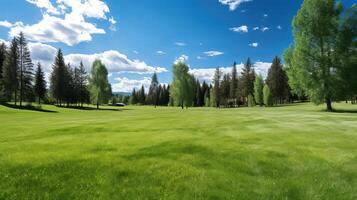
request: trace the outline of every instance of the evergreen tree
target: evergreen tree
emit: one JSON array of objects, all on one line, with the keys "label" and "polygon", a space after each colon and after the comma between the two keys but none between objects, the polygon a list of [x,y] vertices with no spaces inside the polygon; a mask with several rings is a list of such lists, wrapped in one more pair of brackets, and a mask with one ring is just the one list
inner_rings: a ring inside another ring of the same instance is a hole
[{"label": "evergreen tree", "polygon": [[201,85],[198,79],[196,81],[195,100],[195,104],[197,107],[201,107],[203,104],[203,99]]},{"label": "evergreen tree", "polygon": [[142,85],[140,90],[138,94],[139,99],[138,99],[140,104],[143,105],[145,105],[146,101],[145,103],[146,97],[144,85]]},{"label": "evergreen tree", "polygon": [[254,88],[255,72],[253,68],[253,65],[250,59],[249,57],[244,65],[244,68],[242,69],[241,76],[241,91],[243,100],[243,104],[247,103],[246,102],[246,100],[249,94],[253,94],[254,92]]},{"label": "evergreen tree", "polygon": [[58,49],[53,66],[50,79],[50,90],[52,94],[53,98],[55,98],[57,103],[61,106],[63,101],[65,100],[65,94],[67,86],[66,79],[67,72],[65,71],[67,70],[63,56],[61,49]]},{"label": "evergreen tree", "polygon": [[8,52],[7,52],[5,61],[3,67],[3,73],[2,73],[4,92],[5,90],[5,96],[6,100],[11,100],[13,96],[13,98],[14,102],[15,100],[15,106],[17,103],[18,87],[19,79],[18,81],[19,63],[18,42],[17,38],[15,37],[14,37],[11,42]]},{"label": "evergreen tree", "polygon": [[95,60],[92,66],[91,75],[89,79],[90,85],[90,89],[92,100],[97,105],[97,109],[99,109],[99,104],[107,102],[108,100],[112,95],[111,86],[108,81],[108,72],[105,66],[99,59]]},{"label": "evergreen tree", "polygon": [[3,72],[3,71],[6,55],[6,47],[4,43],[1,43],[0,46],[0,102],[3,101],[7,100],[6,99],[4,96],[5,91],[4,91],[3,74],[2,76]]},{"label": "evergreen tree", "polygon": [[31,59],[30,54],[24,34],[21,32],[18,38],[18,42],[19,62],[19,89],[20,93],[19,96],[20,106],[22,106],[22,101],[25,100],[31,100],[31,99],[33,95],[32,90],[33,92],[33,64]]},{"label": "evergreen tree", "polygon": [[46,83],[44,75],[44,71],[43,73],[41,65],[42,64],[38,63],[36,72],[35,73],[35,79],[34,92],[37,97],[38,97],[38,101],[39,105],[41,102],[41,98],[43,101],[46,93]]},{"label": "evergreen tree", "polygon": [[230,76],[229,74],[224,74],[223,79],[221,83],[220,91],[221,93],[221,102],[226,106],[224,107],[228,107],[228,104],[230,96],[230,91],[231,93],[230,87],[231,83]]},{"label": "evergreen tree", "polygon": [[283,69],[283,65],[281,63],[280,59],[276,56],[273,61],[271,67],[268,72],[267,80],[266,81],[270,89],[275,103],[282,103],[282,100],[288,98],[289,94],[289,88],[287,75]]},{"label": "evergreen tree", "polygon": [[257,75],[259,76],[256,76],[254,84],[254,97],[255,101],[258,105],[262,106],[264,102],[263,101],[263,88],[264,86],[263,79],[261,75]]},{"label": "evergreen tree", "polygon": [[230,94],[230,98],[232,99],[234,106],[237,102],[238,88],[238,75],[237,70],[236,63],[235,61],[232,68],[231,77]]},{"label": "evergreen tree", "polygon": [[130,104],[135,105],[138,103],[138,99],[136,90],[134,89],[136,88],[134,88],[131,94],[130,99]]},{"label": "evergreen tree", "polygon": [[212,91],[213,97],[211,94],[211,103],[213,102],[215,103],[215,107],[219,108],[220,106],[221,93],[220,89],[221,73],[220,69],[218,68],[216,68],[213,81],[214,82],[213,93]]},{"label": "evergreen tree", "polygon": [[151,83],[150,85],[146,103],[150,105],[154,105],[156,107],[158,105],[159,91],[159,84],[156,72],[155,72],[152,77]]}]

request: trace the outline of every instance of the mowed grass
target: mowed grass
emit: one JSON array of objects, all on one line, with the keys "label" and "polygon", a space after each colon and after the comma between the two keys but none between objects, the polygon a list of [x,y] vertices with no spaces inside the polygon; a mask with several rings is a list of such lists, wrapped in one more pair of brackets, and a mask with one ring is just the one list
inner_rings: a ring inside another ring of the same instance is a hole
[{"label": "mowed grass", "polygon": [[[290,199],[353,200],[357,199],[357,112],[326,113],[321,110],[325,107],[306,104],[270,108],[248,108],[230,109],[196,108],[185,110],[177,108],[128,107],[117,110],[82,110],[58,108],[53,106],[44,106],[44,108],[58,112],[50,113],[11,109],[0,105],[0,199],[81,199],[205,199],[285,200]],[[336,108],[356,112],[357,106],[342,104],[334,104]]]}]

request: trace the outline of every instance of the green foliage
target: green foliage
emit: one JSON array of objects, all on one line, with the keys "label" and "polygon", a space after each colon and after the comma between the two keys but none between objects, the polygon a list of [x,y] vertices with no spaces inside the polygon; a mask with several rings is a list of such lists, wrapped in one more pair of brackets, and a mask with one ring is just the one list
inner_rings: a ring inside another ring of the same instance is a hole
[{"label": "green foliage", "polygon": [[220,103],[221,97],[221,85],[220,87],[221,82],[221,78],[222,74],[219,68],[216,68],[213,81],[214,85],[213,87],[213,91],[211,95],[211,105],[213,106],[212,102],[213,104],[214,102],[214,106],[218,108],[219,106],[220,108],[221,101]]},{"label": "green foliage", "polygon": [[339,52],[337,47],[340,29],[339,25],[341,20],[342,5],[336,4],[334,0],[305,0],[293,21],[294,46],[291,46],[285,53],[284,58],[286,62],[289,78],[293,84],[291,86],[295,92],[305,91],[312,101],[316,104],[326,103],[328,111],[332,111],[331,101],[340,99],[339,91],[341,83],[339,73],[341,66],[334,58],[338,56]]},{"label": "green foliage", "polygon": [[183,109],[184,105],[186,108],[192,106],[193,104],[195,93],[194,94],[195,84],[195,80],[193,76],[188,73],[188,66],[184,63],[180,62],[173,65],[173,81],[170,89],[171,97],[173,101],[176,106],[181,106]]},{"label": "green foliage", "polygon": [[89,80],[90,86],[90,90],[92,102],[96,104],[98,109],[100,104],[105,103],[107,103],[112,94],[111,90],[111,86],[108,81],[108,72],[105,66],[99,59],[95,60],[92,66],[91,74]]},{"label": "green foliage", "polygon": [[159,103],[159,84],[156,72],[155,72],[152,77],[151,84],[149,88],[149,90],[148,94],[146,98],[146,102],[147,104],[157,106]]},{"label": "green foliage", "polygon": [[47,90],[46,87],[46,83],[44,75],[44,71],[43,73],[42,68],[40,63],[38,63],[36,72],[35,73],[35,79],[34,92],[38,99],[38,103],[40,104],[41,102],[41,98],[43,101]]},{"label": "green foliage", "polygon": [[256,103],[254,99],[253,95],[249,94],[251,95],[248,95],[248,107],[255,107],[256,105]]},{"label": "green foliage", "polygon": [[236,100],[238,96],[238,75],[237,71],[236,62],[234,62],[232,69],[231,75],[230,90],[230,98],[234,100]]},{"label": "green foliage", "polygon": [[18,92],[19,82],[18,76],[19,68],[19,60],[18,45],[18,41],[16,37],[12,39],[12,40],[4,62],[2,77],[3,84],[4,90],[4,94],[5,98],[7,101],[14,100],[16,105]]},{"label": "green foliage", "polygon": [[254,84],[254,98],[256,103],[261,106],[264,104],[263,97],[263,90],[264,84],[263,79],[261,75],[257,75],[259,76],[256,76]]},{"label": "green foliage", "polygon": [[285,71],[283,70],[283,66],[281,63],[280,59],[276,56],[273,61],[271,67],[268,71],[266,82],[268,85],[271,91],[273,98],[275,104],[280,103],[285,99],[289,98],[290,91],[288,83],[288,78]]},{"label": "green foliage", "polygon": [[265,83],[263,90],[263,95],[264,105],[267,107],[269,107],[273,105],[273,97],[270,90],[269,86],[266,84]]}]

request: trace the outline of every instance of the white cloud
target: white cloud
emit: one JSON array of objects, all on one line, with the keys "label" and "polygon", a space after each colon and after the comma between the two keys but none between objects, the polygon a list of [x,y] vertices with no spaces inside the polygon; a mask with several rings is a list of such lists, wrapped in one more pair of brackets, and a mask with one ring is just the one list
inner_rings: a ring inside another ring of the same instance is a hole
[{"label": "white cloud", "polygon": [[[212,80],[214,76],[216,68],[202,68],[198,69],[190,69],[189,72],[190,73],[192,74],[202,82],[205,81],[209,83],[211,83]],[[261,61],[254,63],[254,69],[257,74],[261,74],[263,77],[264,79],[267,75],[268,69],[270,68],[271,64],[272,63],[263,62],[259,62]],[[219,68],[222,73],[224,74],[231,73],[232,69],[231,65],[230,67],[223,67]],[[244,66],[244,64],[242,63],[236,65],[238,74],[240,76],[241,73]]]},{"label": "white cloud", "polygon": [[111,84],[113,92],[132,92],[133,88],[137,89],[136,90],[140,89],[142,84],[147,92],[149,88],[151,83],[151,78],[149,77],[144,77],[143,79],[137,80],[133,79],[129,79],[126,77],[120,78],[122,77],[117,77],[116,79],[115,77],[115,82]]},{"label": "white cloud", "polygon": [[205,55],[209,57],[220,56],[218,55],[222,55],[225,53],[218,51],[208,51],[203,53],[205,54]]},{"label": "white cloud", "polygon": [[10,29],[8,35],[13,36],[17,35],[22,31],[30,41],[43,42],[60,42],[72,46],[81,42],[92,41],[92,34],[106,34],[105,30],[97,27],[95,23],[87,21],[87,18],[91,18],[104,20],[108,20],[111,24],[110,29],[116,31],[115,25],[117,23],[113,17],[109,18],[105,15],[109,12],[109,7],[102,0],[57,0],[55,6],[48,0],[26,0],[29,2],[37,6],[37,7],[45,10],[40,21],[38,23],[25,25],[21,22],[12,23],[3,21],[3,25]]},{"label": "white cloud", "polygon": [[196,59],[200,60],[205,59],[205,57],[197,56]]},{"label": "white cloud", "polygon": [[135,50],[131,51],[135,54],[139,54],[139,52]]},{"label": "white cloud", "polygon": [[278,25],[277,28],[277,29],[282,30],[282,26]]},{"label": "white cloud", "polygon": [[238,32],[247,33],[248,31],[248,27],[249,26],[243,25],[239,27],[233,27],[229,29],[234,32]]},{"label": "white cloud", "polygon": [[175,42],[174,44],[177,46],[182,46],[180,47],[185,46],[187,45],[187,44],[183,42]]},{"label": "white cloud", "polygon": [[259,44],[256,42],[252,43],[248,45],[255,48],[258,47]]},{"label": "white cloud", "polygon": [[45,9],[46,12],[49,13],[57,15],[61,14],[58,9],[55,8],[50,1],[51,0],[25,0],[28,2],[35,5],[39,8],[41,9]]},{"label": "white cloud", "polygon": [[5,20],[6,21],[0,21],[0,26],[8,28],[10,28],[14,25],[13,24]]},{"label": "white cloud", "polygon": [[254,27],[253,29],[254,31],[259,30],[259,27]]},{"label": "white cloud", "polygon": [[156,52],[157,54],[161,55],[165,55],[167,53],[165,52],[160,50]]},{"label": "white cloud", "polygon": [[224,5],[228,5],[230,10],[233,11],[242,3],[251,1],[253,0],[219,0],[220,3]]},{"label": "white cloud", "polygon": [[66,62],[78,64],[81,61],[83,61],[83,64],[87,67],[88,71],[95,59],[99,59],[105,64],[107,68],[110,73],[119,72],[119,73],[124,72],[143,74],[154,73],[154,72],[158,73],[167,72],[167,69],[162,67],[154,67],[146,64],[145,62],[137,60],[133,60],[129,59],[126,55],[120,53],[120,52],[113,50],[109,50],[101,53],[91,54],[71,54],[64,56]]},{"label": "white cloud", "polygon": [[4,43],[7,47],[10,45],[10,42],[2,39],[0,37],[0,43]]},{"label": "white cloud", "polygon": [[174,64],[181,63],[179,62],[186,63],[188,61],[189,57],[189,56],[182,54],[184,55],[179,56],[181,57],[176,58],[176,61],[175,59]]},{"label": "white cloud", "polygon": [[262,27],[261,30],[263,32],[268,31],[270,29],[267,27]]},{"label": "white cloud", "polygon": [[267,17],[268,17],[268,14],[265,14],[262,16]]}]

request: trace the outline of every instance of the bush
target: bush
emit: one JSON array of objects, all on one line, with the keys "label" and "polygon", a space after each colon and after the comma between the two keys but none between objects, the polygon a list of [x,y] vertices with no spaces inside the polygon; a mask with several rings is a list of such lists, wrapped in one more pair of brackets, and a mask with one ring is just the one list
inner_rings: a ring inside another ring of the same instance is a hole
[{"label": "bush", "polygon": [[271,107],[273,104],[273,99],[270,89],[268,85],[265,85],[263,91],[263,97],[264,103],[266,107]]},{"label": "bush", "polygon": [[249,95],[248,96],[248,107],[255,107],[256,105],[254,98],[251,94]]}]

